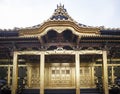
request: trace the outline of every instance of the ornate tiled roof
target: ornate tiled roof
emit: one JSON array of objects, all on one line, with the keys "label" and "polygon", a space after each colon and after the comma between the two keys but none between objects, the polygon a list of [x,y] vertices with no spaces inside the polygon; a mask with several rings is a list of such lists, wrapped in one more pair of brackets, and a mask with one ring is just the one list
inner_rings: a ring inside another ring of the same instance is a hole
[{"label": "ornate tiled roof", "polygon": [[53,14],[50,18],[50,20],[69,20],[73,21],[73,19],[68,15],[67,11],[64,7],[64,5],[60,5],[62,4],[58,5],[57,6],[57,10],[56,8]]},{"label": "ornate tiled roof", "polygon": [[72,28],[73,28],[77,31],[79,32],[79,30],[81,34],[81,32],[84,33],[89,31],[91,32],[95,31],[94,34],[96,31],[100,33],[98,34],[105,35],[115,35],[120,36],[120,28],[114,29],[111,28],[111,29],[103,27],[104,26],[98,27],[94,27],[85,25],[77,22],[72,19],[67,12],[67,11],[64,7],[64,5],[60,5],[62,4],[58,5],[57,4],[57,9],[55,9],[53,14],[49,19],[42,23],[31,27],[23,28],[16,29],[10,30],[0,30],[0,37],[19,37],[17,36],[21,35],[21,33],[27,34],[29,35],[30,34],[34,35],[32,34],[37,34],[42,32],[43,31],[48,27],[46,26],[55,26],[57,23],[58,27],[59,25],[72,26]]},{"label": "ornate tiled roof", "polygon": [[74,22],[81,27],[88,27],[88,28],[93,26],[88,26],[77,22],[73,19],[71,17],[68,13],[67,11],[64,7],[64,5],[60,5],[62,4],[58,5],[57,6],[57,10],[56,8],[53,14],[50,18],[49,20],[54,20],[52,21],[56,20],[55,21],[59,20],[63,21],[64,20],[73,21]]},{"label": "ornate tiled roof", "polygon": [[5,29],[4,30],[0,30],[0,37],[18,37],[19,35],[18,30],[16,29],[7,29],[9,30]]},{"label": "ornate tiled roof", "polygon": [[[88,26],[77,22],[73,19],[71,17],[68,13],[66,9],[65,10],[64,5],[60,5],[62,4],[58,5],[57,4],[57,9],[54,10],[54,12],[50,18],[42,23],[37,25],[31,26],[33,27],[27,27],[23,29],[34,29],[39,28],[45,23],[51,21],[69,21],[73,22],[80,27],[91,28],[92,28],[92,27],[93,26]],[[93,27],[94,28],[95,28],[97,27]]]},{"label": "ornate tiled roof", "polygon": [[120,28],[107,28],[103,26],[102,27],[101,25],[100,30],[101,35],[111,35],[120,36]]}]

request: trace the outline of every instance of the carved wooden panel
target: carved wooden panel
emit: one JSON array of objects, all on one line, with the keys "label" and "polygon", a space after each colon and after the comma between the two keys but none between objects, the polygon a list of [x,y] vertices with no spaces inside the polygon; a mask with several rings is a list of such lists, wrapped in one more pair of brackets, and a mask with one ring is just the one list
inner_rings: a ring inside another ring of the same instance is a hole
[{"label": "carved wooden panel", "polygon": [[91,84],[92,80],[91,82],[92,79],[91,76],[92,78],[91,71],[91,67],[80,67],[80,87],[84,87],[82,88],[87,87],[91,87],[92,83]]},{"label": "carved wooden panel", "polygon": [[62,66],[63,67],[57,66],[58,67],[54,66],[55,67],[51,67],[50,70],[50,82],[49,80],[50,86],[55,87],[67,87],[71,86],[71,68],[70,67],[66,67]]},{"label": "carved wooden panel", "polygon": [[39,66],[32,66],[31,69],[32,70],[31,73],[31,87],[40,87],[40,71]]}]

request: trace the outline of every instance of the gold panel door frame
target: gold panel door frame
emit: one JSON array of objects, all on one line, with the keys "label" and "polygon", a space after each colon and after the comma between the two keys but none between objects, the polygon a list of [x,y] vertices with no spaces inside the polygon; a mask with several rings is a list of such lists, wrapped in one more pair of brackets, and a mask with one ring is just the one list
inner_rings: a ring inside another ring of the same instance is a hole
[{"label": "gold panel door frame", "polygon": [[49,80],[49,86],[52,87],[70,87],[72,84],[72,76],[71,67],[69,66],[64,66],[58,65],[60,66],[53,66],[49,67],[50,72],[49,70],[50,75]]},{"label": "gold panel door frame", "polygon": [[83,88],[88,88],[92,87],[92,74],[91,67],[87,66],[83,67],[80,67],[80,87]]},{"label": "gold panel door frame", "polygon": [[[75,65],[73,64],[68,63],[64,64],[57,63],[55,64],[51,63],[53,64],[46,64],[45,73],[45,87],[57,88],[61,87],[60,88],[68,87],[68,88],[76,86],[75,85]],[[91,66],[80,66],[80,88],[89,88],[93,87],[92,68]],[[29,69],[28,74],[28,87],[33,88],[39,88],[40,84],[40,69],[39,64],[33,64],[35,65],[30,65],[28,71]]]},{"label": "gold panel door frame", "polygon": [[31,88],[39,88],[40,86],[40,69],[39,64],[33,64],[35,65],[31,65],[29,66],[28,75],[28,79],[29,79],[28,83],[28,87]]}]

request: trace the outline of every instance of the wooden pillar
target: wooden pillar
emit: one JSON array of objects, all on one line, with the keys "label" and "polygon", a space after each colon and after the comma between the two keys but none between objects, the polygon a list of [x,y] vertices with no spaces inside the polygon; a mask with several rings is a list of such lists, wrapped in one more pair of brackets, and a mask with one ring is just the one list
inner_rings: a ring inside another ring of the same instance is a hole
[{"label": "wooden pillar", "polygon": [[18,57],[17,52],[14,52],[13,59],[13,71],[12,84],[12,93],[10,94],[16,94],[18,83],[18,66],[17,59]]},{"label": "wooden pillar", "polygon": [[114,66],[113,65],[111,66],[112,70],[111,68],[112,74],[111,72],[112,76],[111,78],[112,80],[112,84],[114,84],[114,78],[115,80],[114,75]]},{"label": "wooden pillar", "polygon": [[44,72],[45,62],[45,58],[44,53],[41,53],[40,58],[40,94],[44,94]]},{"label": "wooden pillar", "polygon": [[32,73],[30,64],[27,64],[27,80],[28,78],[27,83],[28,87],[31,87],[31,77],[32,77],[31,73]]},{"label": "wooden pillar", "polygon": [[109,94],[108,83],[108,72],[107,59],[107,51],[103,51],[103,88],[104,94]]},{"label": "wooden pillar", "polygon": [[7,81],[9,87],[10,85],[10,65],[8,65],[8,74]]},{"label": "wooden pillar", "polygon": [[75,75],[76,73],[76,94],[80,94],[80,60],[79,53],[76,53],[75,56],[75,61],[76,71]]},{"label": "wooden pillar", "polygon": [[91,77],[91,83],[93,87],[95,86],[94,75],[94,64],[91,68],[91,75],[92,79]]}]

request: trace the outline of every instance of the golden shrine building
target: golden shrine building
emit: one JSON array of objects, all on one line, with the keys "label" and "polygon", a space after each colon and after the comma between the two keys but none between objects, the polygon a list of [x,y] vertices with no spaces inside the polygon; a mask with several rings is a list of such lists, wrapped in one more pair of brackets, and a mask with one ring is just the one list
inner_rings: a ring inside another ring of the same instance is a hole
[{"label": "golden shrine building", "polygon": [[[120,86],[119,82],[120,78],[120,29],[116,28],[111,28],[88,26],[77,22],[72,19],[67,12],[63,5],[57,5],[57,7],[52,15],[49,19],[42,23],[38,25],[30,27],[24,28],[16,28],[12,30],[0,30],[0,92],[3,92],[5,88],[9,88],[11,94],[110,94],[111,87],[117,87],[119,91]],[[3,94],[9,94],[7,93],[0,93]],[[113,93],[116,94],[118,93]]]}]

